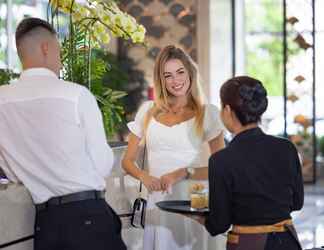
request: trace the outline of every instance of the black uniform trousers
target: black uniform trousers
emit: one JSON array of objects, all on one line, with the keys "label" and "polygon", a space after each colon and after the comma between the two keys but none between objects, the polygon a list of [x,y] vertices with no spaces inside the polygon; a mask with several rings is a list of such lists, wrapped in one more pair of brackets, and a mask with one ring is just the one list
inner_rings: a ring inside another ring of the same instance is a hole
[{"label": "black uniform trousers", "polygon": [[121,222],[119,217],[107,203],[102,199],[93,199],[81,201],[73,202],[56,206],[51,206],[36,213],[34,247],[35,250],[92,250],[127,250],[126,246],[123,241],[121,235]]}]

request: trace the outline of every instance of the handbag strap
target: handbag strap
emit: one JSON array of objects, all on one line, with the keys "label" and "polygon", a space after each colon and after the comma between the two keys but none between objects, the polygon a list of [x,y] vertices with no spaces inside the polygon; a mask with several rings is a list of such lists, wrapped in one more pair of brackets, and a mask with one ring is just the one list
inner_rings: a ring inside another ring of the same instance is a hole
[{"label": "handbag strap", "polygon": [[[144,170],[145,165],[146,151],[146,143],[144,146],[143,152],[143,156],[140,168],[142,170]],[[142,187],[143,183],[140,181],[139,193],[141,193],[142,189]]]}]

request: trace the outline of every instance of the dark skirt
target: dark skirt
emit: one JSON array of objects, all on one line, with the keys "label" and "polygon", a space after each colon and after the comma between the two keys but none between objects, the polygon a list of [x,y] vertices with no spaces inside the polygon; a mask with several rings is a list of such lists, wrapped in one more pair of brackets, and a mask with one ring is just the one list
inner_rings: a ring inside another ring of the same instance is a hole
[{"label": "dark skirt", "polygon": [[261,233],[255,234],[237,234],[230,232],[228,236],[227,246],[227,250],[302,250],[301,246],[298,239],[296,232],[293,226],[286,226],[287,230],[288,231],[282,232]]}]

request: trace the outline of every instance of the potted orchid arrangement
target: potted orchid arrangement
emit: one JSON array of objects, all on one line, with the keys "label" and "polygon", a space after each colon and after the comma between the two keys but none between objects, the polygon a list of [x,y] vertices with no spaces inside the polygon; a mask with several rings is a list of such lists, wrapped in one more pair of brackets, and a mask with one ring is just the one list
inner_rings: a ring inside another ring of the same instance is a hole
[{"label": "potted orchid arrangement", "polygon": [[135,18],[120,10],[116,2],[112,0],[49,0],[49,19],[60,35],[63,21],[67,21],[65,27],[68,27],[68,33],[62,38],[62,48],[61,53],[63,66],[62,79],[79,83],[89,88],[96,97],[102,112],[104,121],[105,128],[108,138],[113,135],[123,119],[124,110],[121,104],[120,100],[127,93],[109,88],[109,83],[103,82],[103,77],[111,68],[110,63],[97,56],[99,50],[107,50],[108,45],[113,37],[130,41],[130,42],[145,45],[145,30],[144,26],[137,23]]}]

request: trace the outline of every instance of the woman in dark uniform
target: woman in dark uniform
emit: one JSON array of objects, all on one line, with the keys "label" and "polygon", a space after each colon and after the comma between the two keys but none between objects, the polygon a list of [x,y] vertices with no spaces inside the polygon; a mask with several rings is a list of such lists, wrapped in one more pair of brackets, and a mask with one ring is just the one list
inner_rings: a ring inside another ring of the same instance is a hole
[{"label": "woman in dark uniform", "polygon": [[206,217],[193,218],[204,225],[212,236],[226,232],[232,224],[231,230],[228,234],[227,250],[293,250],[301,249],[295,230],[292,223],[290,213],[295,210],[300,210],[303,205],[303,183],[299,158],[295,147],[290,141],[265,134],[258,126],[262,114],[266,111],[268,103],[266,91],[261,82],[249,77],[243,76],[233,78],[224,83],[220,91],[222,106],[221,116],[224,124],[235,137],[226,148],[212,155],[209,161],[209,189],[210,195],[209,202],[210,214]]}]

